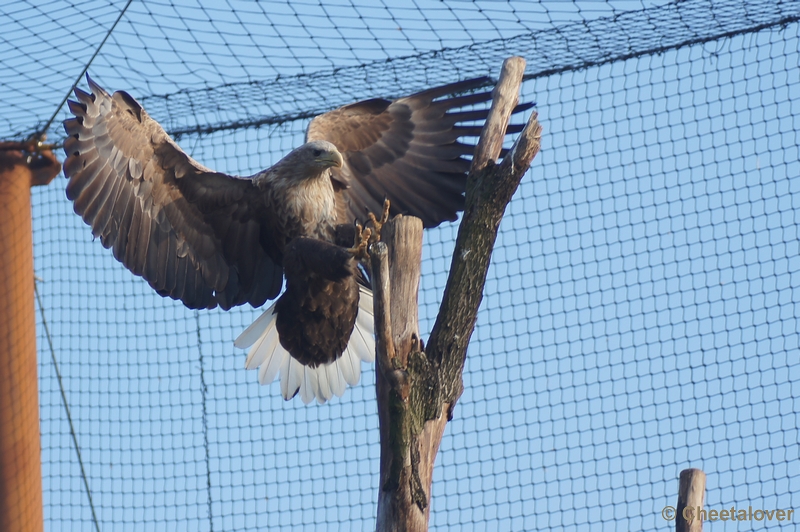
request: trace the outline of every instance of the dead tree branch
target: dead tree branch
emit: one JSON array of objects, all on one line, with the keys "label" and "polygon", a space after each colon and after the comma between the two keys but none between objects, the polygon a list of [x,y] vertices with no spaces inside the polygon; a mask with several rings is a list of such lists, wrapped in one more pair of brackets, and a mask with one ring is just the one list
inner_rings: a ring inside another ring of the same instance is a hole
[{"label": "dead tree branch", "polygon": [[510,58],[504,62],[502,74],[493,94],[493,103],[476,150],[467,184],[466,203],[442,305],[426,350],[419,337],[417,296],[419,287],[422,234],[421,220],[411,217],[398,217],[383,226],[381,241],[371,247],[378,354],[377,391],[381,441],[381,464],[377,527],[380,532],[398,531],[427,532],[430,507],[430,494],[434,463],[446,424],[463,389],[462,374],[467,346],[475,324],[497,231],[506,207],[539,147],[541,128],[534,114],[501,164],[496,165],[511,113],[516,105],[525,64],[521,58]]},{"label": "dead tree branch", "polygon": [[[524,129],[500,165],[494,163],[502,145],[493,141],[491,150],[478,145],[468,181],[465,208],[458,234],[450,271],[441,306],[426,349],[428,359],[439,365],[445,404],[451,409],[463,391],[462,374],[467,347],[474,328],[493,249],[502,216],[519,183],[539,149],[541,132],[536,113],[533,113]],[[525,63],[521,58],[511,58],[505,61],[502,74],[495,91],[495,98],[484,131],[491,130],[501,140],[508,124],[511,111],[515,105]]]}]

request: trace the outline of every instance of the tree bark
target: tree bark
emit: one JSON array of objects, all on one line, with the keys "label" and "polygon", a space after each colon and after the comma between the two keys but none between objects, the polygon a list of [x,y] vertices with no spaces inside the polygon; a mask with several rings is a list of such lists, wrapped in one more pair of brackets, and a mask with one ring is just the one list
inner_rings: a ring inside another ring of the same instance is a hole
[{"label": "tree bark", "polygon": [[700,510],[703,510],[706,481],[706,475],[702,470],[692,468],[681,471],[679,479],[679,491],[675,522],[676,524],[676,532],[702,532],[703,526],[703,522]]},{"label": "tree bark", "polygon": [[422,223],[418,218],[398,216],[383,226],[382,241],[374,244],[371,249],[378,359],[377,388],[381,446],[380,484],[378,502],[378,530],[427,531],[428,507],[423,485],[431,486],[429,476],[419,470],[419,449],[413,441],[420,428],[413,418],[417,412],[411,405],[410,381],[414,378],[409,370],[409,359],[415,360],[420,357],[419,350],[418,315],[418,293],[422,245]]},{"label": "tree bark", "polygon": [[477,147],[467,182],[466,203],[442,304],[426,349],[419,336],[417,296],[419,284],[422,237],[422,222],[412,217],[398,217],[384,225],[380,241],[371,247],[377,342],[377,394],[381,441],[381,466],[376,529],[381,532],[423,532],[428,530],[433,467],[447,421],[452,418],[454,405],[463,391],[462,374],[467,347],[475,324],[497,231],[505,209],[539,148],[541,129],[534,113],[501,164],[496,166],[511,113],[516,105],[525,62],[520,58],[510,58],[504,62],[500,79],[494,90],[492,106]]}]

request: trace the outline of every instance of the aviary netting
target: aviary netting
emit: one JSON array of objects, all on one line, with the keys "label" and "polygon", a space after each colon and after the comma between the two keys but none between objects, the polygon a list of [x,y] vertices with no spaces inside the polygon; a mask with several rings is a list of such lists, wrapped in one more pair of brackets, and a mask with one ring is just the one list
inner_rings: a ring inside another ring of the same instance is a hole
[{"label": "aviary netting", "polygon": [[[20,2],[4,9],[0,51],[4,100],[0,139],[21,140],[43,131],[58,144],[65,111],[58,106],[95,53],[88,71],[106,87],[133,92],[195,158],[222,170],[245,174],[264,167],[298,143],[310,115],[359,98],[404,94],[439,83],[495,72],[503,58],[519,54],[529,61],[524,92],[536,101],[547,139],[535,168],[524,180],[501,228],[482,310],[467,359],[464,393],[445,437],[433,484],[432,529],[651,529],[662,525],[659,510],[674,499],[677,471],[692,465],[709,473],[707,504],[721,508],[745,502],[765,508],[800,508],[798,420],[800,264],[796,213],[800,207],[798,104],[791,92],[800,82],[800,3],[794,1],[564,2],[445,1],[433,5],[348,2],[98,2]],[[140,530],[369,529],[374,522],[377,481],[377,425],[372,372],[342,400],[319,409],[284,402],[277,393],[257,386],[231,341],[258,311],[195,313],[152,294],[97,245],[71,209],[60,181],[34,193],[36,264],[41,305],[38,309],[46,521],[48,528]],[[449,225],[426,237],[420,305],[422,331],[428,332],[443,286],[455,229]],[[72,430],[66,416],[61,388],[71,410]]]}]

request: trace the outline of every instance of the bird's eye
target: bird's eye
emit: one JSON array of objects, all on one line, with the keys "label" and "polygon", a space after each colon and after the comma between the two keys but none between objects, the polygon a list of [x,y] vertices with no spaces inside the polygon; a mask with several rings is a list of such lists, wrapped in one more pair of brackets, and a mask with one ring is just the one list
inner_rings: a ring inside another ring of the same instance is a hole
[{"label": "bird's eye", "polygon": [[316,157],[320,156],[322,153],[323,152],[319,149],[315,149],[313,152],[313,155]]}]

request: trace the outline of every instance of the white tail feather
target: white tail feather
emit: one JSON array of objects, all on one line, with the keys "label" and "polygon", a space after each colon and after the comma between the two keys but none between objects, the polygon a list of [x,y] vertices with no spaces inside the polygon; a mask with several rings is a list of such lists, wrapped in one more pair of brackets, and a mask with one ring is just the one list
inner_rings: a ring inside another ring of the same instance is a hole
[{"label": "white tail feather", "polygon": [[267,329],[269,325],[273,320],[275,308],[276,304],[273,304],[247,328],[244,330],[234,342],[234,346],[238,348],[245,349],[251,346],[261,337],[263,332]]},{"label": "white tail feather", "polygon": [[280,367],[280,379],[281,389],[284,397],[287,401],[290,397],[287,397],[285,392],[288,388],[289,371],[293,357],[289,356],[285,357]]},{"label": "white tail feather", "polygon": [[266,385],[272,383],[277,375],[279,370],[282,366],[285,359],[290,358],[290,354],[278,344],[282,352],[274,354],[269,362],[265,363],[259,368],[258,376],[260,385]]},{"label": "white tail feather", "polygon": [[303,383],[300,387],[300,400],[301,398],[305,404],[309,404],[314,397],[309,380],[309,376],[314,371],[309,371],[309,367],[303,367]]},{"label": "white tail feather", "polygon": [[359,302],[359,309],[365,310],[369,315],[370,317],[373,316],[373,295],[372,290],[361,285],[359,285],[359,291],[360,295]]},{"label": "white tail feather", "polygon": [[288,400],[294,397],[303,383],[304,366],[298,361],[292,357],[290,357],[289,370],[289,375],[286,387],[282,387],[282,393],[285,400]]},{"label": "white tail feather", "polygon": [[365,334],[358,321],[357,322],[351,337],[350,343],[354,343],[354,347],[357,349],[357,353],[361,361],[371,363],[374,361],[375,353],[375,349],[374,334]]},{"label": "white tail feather", "polygon": [[353,366],[353,362],[349,347],[348,346],[338,361],[345,383],[351,386],[357,384],[358,380],[355,376],[355,371]]},{"label": "white tail feather", "polygon": [[245,369],[254,369],[269,362],[269,357],[274,357],[274,352],[279,341],[276,327],[266,331],[252,346],[249,351],[245,364]]},{"label": "white tail feather", "polygon": [[312,368],[304,367],[303,370],[304,378],[303,383],[300,388],[301,398],[304,404],[308,404],[318,393],[318,386],[315,381],[316,373]]},{"label": "white tail feather", "polygon": [[354,381],[353,386],[359,382],[361,373],[361,366],[360,359],[354,354],[354,350],[349,345],[347,350],[350,354],[350,360],[353,367],[353,379]]},{"label": "white tail feather", "polygon": [[321,405],[335,395],[340,397],[345,393],[346,385],[355,386],[361,378],[361,362],[373,362],[375,355],[373,304],[372,292],[368,289],[360,286],[359,307],[354,328],[347,346],[341,357],[334,362],[313,368],[303,365],[293,358],[280,343],[276,325],[277,316],[274,303],[235,340],[234,345],[239,348],[250,348],[245,364],[246,369],[258,369],[258,380],[263,386],[272,382],[280,372],[281,391],[283,398],[288,400],[298,393],[305,404],[310,403],[315,397]]},{"label": "white tail feather", "polygon": [[346,385],[341,373],[338,359],[334,363],[327,366],[329,384],[330,384],[332,393],[338,397],[342,397],[345,391]]}]

